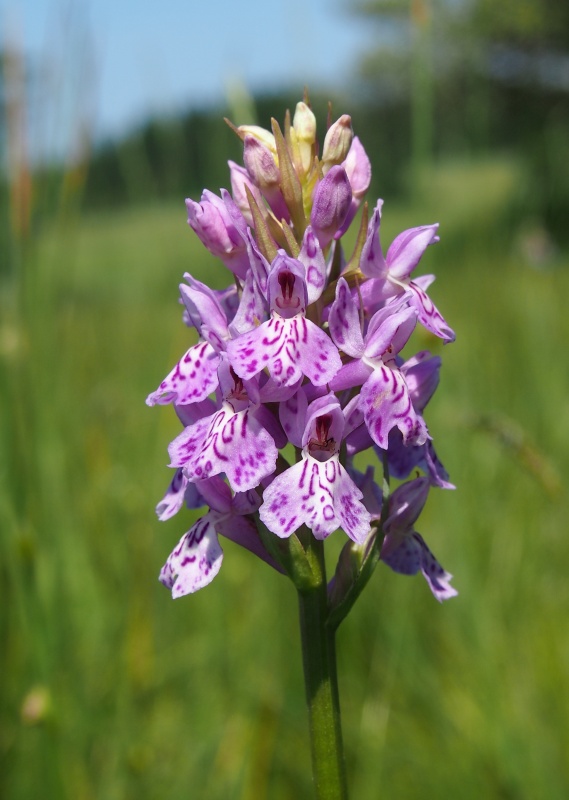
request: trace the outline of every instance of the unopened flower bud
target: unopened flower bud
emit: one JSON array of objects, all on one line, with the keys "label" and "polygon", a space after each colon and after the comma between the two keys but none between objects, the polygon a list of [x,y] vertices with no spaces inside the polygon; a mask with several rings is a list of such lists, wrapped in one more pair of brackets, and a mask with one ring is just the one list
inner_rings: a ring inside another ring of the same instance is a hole
[{"label": "unopened flower bud", "polygon": [[322,165],[323,173],[326,174],[332,166],[341,164],[346,158],[351,146],[353,135],[351,124],[351,117],[348,115],[342,115],[328,130],[324,142],[322,154]]},{"label": "unopened flower bud", "polygon": [[312,210],[310,219],[312,227],[318,238],[321,247],[324,248],[341,228],[345,218],[349,210],[352,198],[352,192],[346,172],[342,166],[333,166],[328,173],[317,186],[314,193]]},{"label": "unopened flower bud", "polygon": [[293,126],[296,132],[297,140],[312,145],[316,139],[316,120],[315,116],[309,107],[303,102],[299,102],[296,107],[293,122]]},{"label": "unopened flower bud", "polygon": [[234,202],[243,215],[249,226],[253,227],[253,219],[247,194],[247,188],[255,199],[260,210],[268,213],[262,200],[262,196],[258,188],[253,182],[247,170],[229,159],[228,163],[230,170],[231,189]]},{"label": "unopened flower bud", "polygon": [[206,189],[202,195],[200,203],[186,198],[186,205],[188,213],[188,223],[208,250],[215,256],[220,258],[238,277],[244,278],[249,267],[245,239],[247,224],[228,192],[223,189],[221,198]]},{"label": "unopened flower bud", "polygon": [[280,187],[281,173],[269,148],[253,136],[248,134],[244,141],[244,162],[248,172],[255,184],[261,191],[278,220],[284,219],[288,222],[291,218]]},{"label": "unopened flower bud", "polygon": [[276,147],[274,135],[270,131],[255,125],[242,125],[237,128],[237,130],[243,140],[248,135],[252,136],[266,146],[272,153],[276,155]]},{"label": "unopened flower bud", "polygon": [[305,174],[310,170],[313,158],[313,147],[316,140],[316,119],[310,108],[303,102],[299,102],[296,107],[293,122],[292,133],[293,131],[298,151],[298,155],[300,162],[300,171]]},{"label": "unopened flower bud", "polygon": [[259,188],[264,189],[278,185],[280,177],[280,173],[270,149],[259,140],[252,135],[246,134],[244,141],[244,162],[248,172],[254,182]]},{"label": "unopened flower bud", "polygon": [[355,199],[359,200],[364,196],[368,189],[371,181],[371,165],[368,157],[357,135],[353,139],[347,156],[343,165],[346,170],[352,189],[353,194]]}]

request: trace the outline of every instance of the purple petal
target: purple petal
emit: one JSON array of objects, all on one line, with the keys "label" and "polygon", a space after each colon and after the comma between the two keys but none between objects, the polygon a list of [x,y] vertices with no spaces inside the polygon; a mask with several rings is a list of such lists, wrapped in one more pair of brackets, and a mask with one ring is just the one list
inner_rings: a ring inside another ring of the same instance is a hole
[{"label": "purple petal", "polygon": [[194,592],[208,585],[218,573],[223,559],[223,552],[219,544],[212,517],[212,511],[198,521],[181,539],[178,545],[170,555],[160,573],[159,580],[168,588],[172,590],[172,595],[174,599]]},{"label": "purple petal", "polygon": [[449,584],[453,576],[444,570],[426,544],[421,535],[415,532],[412,537],[420,544],[421,550],[421,570],[435,598],[440,602],[458,595],[458,591]]},{"label": "purple petal", "polygon": [[336,346],[348,355],[354,358],[360,358],[364,352],[364,343],[361,331],[361,324],[359,312],[351,292],[345,279],[339,278],[336,289],[336,296],[329,313],[329,326],[330,334]]},{"label": "purple petal", "polygon": [[413,295],[411,302],[416,309],[419,321],[424,327],[435,335],[441,338],[446,342],[451,342],[455,340],[456,336],[454,332],[448,325],[445,320],[429,297],[416,281],[411,281],[408,288],[412,291]]},{"label": "purple petal", "polygon": [[371,219],[368,224],[367,236],[362,251],[360,259],[360,268],[363,274],[367,277],[377,279],[385,278],[387,274],[388,270],[387,264],[383,255],[379,237],[379,233],[383,200],[378,200]]},{"label": "purple petal", "polygon": [[[386,534],[398,533],[405,534],[412,529],[413,525],[419,516],[426,502],[429,491],[429,480],[425,477],[419,477],[400,485],[389,498],[389,514],[384,523],[384,530]],[[383,552],[387,552],[387,548]]]},{"label": "purple petal", "polygon": [[205,438],[188,440],[183,447],[184,456],[193,447],[193,453],[185,460],[184,471],[189,480],[202,480],[221,473],[225,473],[233,490],[237,492],[252,489],[259,485],[260,481],[272,473],[275,469],[278,452],[272,437],[261,425],[249,408],[234,414],[229,403],[211,419]]},{"label": "purple petal", "polygon": [[245,280],[241,297],[237,311],[230,327],[231,334],[234,336],[250,331],[266,320],[267,314],[267,305],[266,300],[259,288],[252,271],[249,271]]},{"label": "purple petal", "polygon": [[191,285],[181,284],[180,289],[182,299],[193,324],[198,330],[201,336],[217,350],[225,350],[224,342],[229,338],[229,334],[226,316],[217,298],[211,289],[193,278],[187,273],[186,278],[191,281]]},{"label": "purple petal", "polygon": [[220,359],[219,355],[208,342],[200,342],[189,349],[178,363],[160,385],[157,390],[149,395],[146,401],[147,405],[166,404],[173,402],[182,405],[203,401],[217,388],[218,382],[217,370]]},{"label": "purple petal", "polygon": [[422,412],[431,398],[438,385],[441,362],[440,357],[431,355],[428,351],[421,351],[401,365],[401,371],[404,375],[410,396],[416,410]]},{"label": "purple petal", "polygon": [[406,281],[419,262],[424,252],[429,245],[440,241],[437,235],[438,223],[432,225],[422,226],[406,230],[397,236],[388,249],[386,257],[390,275],[400,281]]},{"label": "purple petal", "polygon": [[353,194],[357,199],[362,198],[368,190],[371,180],[371,164],[365,150],[358,137],[356,135],[352,141],[350,149],[343,164],[349,179]]},{"label": "purple petal", "polygon": [[391,303],[376,313],[371,319],[365,342],[365,354],[366,358],[374,359],[384,357],[384,361],[390,361],[406,344],[416,326],[417,316],[415,308],[405,307],[408,300],[404,299]]},{"label": "purple petal", "polygon": [[422,444],[427,440],[428,433],[424,420],[415,412],[409,396],[403,375],[397,370],[382,365],[376,368],[361,388],[360,399],[367,428],[374,442],[383,449],[388,448],[388,434],[394,426],[401,430],[406,445]]},{"label": "purple petal", "polygon": [[304,523],[310,528],[316,538],[323,539],[340,527],[358,544],[364,541],[370,529],[370,516],[361,502],[362,494],[334,455],[326,462],[319,462],[307,455],[303,460],[276,477],[264,492],[264,501],[259,511],[260,518],[271,531],[281,537],[288,537]]},{"label": "purple petal", "polygon": [[394,534],[386,534],[382,544],[381,559],[396,573],[407,575],[415,575],[421,567],[421,548],[411,535],[402,537],[402,538]]},{"label": "purple petal", "polygon": [[308,300],[308,305],[314,302],[321,296],[326,280],[326,265],[323,253],[317,238],[310,225],[305,232],[301,249],[298,259],[304,266],[306,270],[306,280]]},{"label": "purple petal", "polygon": [[156,507],[156,513],[160,521],[164,521],[174,516],[185,503],[188,508],[197,508],[204,505],[204,500],[197,489],[194,484],[189,484],[181,468],[178,468],[163,498]]},{"label": "purple petal", "polygon": [[256,329],[242,335],[228,344],[228,356],[235,372],[244,379],[251,378],[266,367],[275,383],[282,386],[293,386],[304,374],[317,386],[327,384],[341,367],[341,361],[338,351],[326,333],[302,315],[298,315],[290,319],[285,319],[274,313],[271,319]]},{"label": "purple petal", "polygon": [[301,387],[292,397],[279,405],[279,416],[282,427],[290,442],[296,447],[302,447],[302,439],[305,427],[306,413],[308,403],[305,391]]},{"label": "purple petal", "polygon": [[214,414],[204,418],[186,427],[169,445],[168,450],[171,460],[170,467],[183,467],[196,456],[200,452],[202,448],[212,421],[216,417],[218,412]]}]

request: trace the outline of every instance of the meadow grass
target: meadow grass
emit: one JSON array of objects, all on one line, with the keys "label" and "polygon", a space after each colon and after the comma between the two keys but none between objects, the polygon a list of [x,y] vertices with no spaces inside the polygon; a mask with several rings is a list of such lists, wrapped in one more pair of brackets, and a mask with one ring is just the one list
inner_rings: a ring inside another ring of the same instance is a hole
[{"label": "meadow grass", "polygon": [[[152,513],[170,478],[166,446],[179,429],[172,409],[148,409],[143,402],[188,345],[191,336],[181,322],[177,285],[185,270],[221,288],[228,278],[186,227],[183,204],[96,215],[53,226],[37,237],[25,256],[26,275],[18,304],[6,305],[1,331],[2,385],[0,514],[4,602],[0,617],[3,702],[0,747],[0,794],[11,800],[240,799],[311,797],[310,765],[294,590],[286,580],[227,541],[222,571],[210,588],[175,602],[157,580],[159,567],[194,517],[188,511],[159,524]],[[454,209],[456,222],[426,257],[424,270],[438,273],[431,294],[457,332],[457,343],[443,349],[442,382],[425,414],[440,455],[458,488],[456,492],[433,491],[418,527],[445,567],[454,574],[459,597],[439,607],[422,579],[398,577],[381,565],[338,634],[339,672],[351,796],[359,800],[433,798],[565,798],[569,792],[569,639],[566,622],[569,594],[568,502],[565,493],[569,412],[565,350],[569,335],[569,262],[561,255],[549,270],[524,265],[511,245],[512,233],[490,223],[485,202],[465,214],[442,192],[418,208],[384,209],[384,245],[402,227],[433,221]],[[417,335],[414,345],[441,350],[433,338]],[[336,554],[344,538],[337,532],[329,544]]]}]

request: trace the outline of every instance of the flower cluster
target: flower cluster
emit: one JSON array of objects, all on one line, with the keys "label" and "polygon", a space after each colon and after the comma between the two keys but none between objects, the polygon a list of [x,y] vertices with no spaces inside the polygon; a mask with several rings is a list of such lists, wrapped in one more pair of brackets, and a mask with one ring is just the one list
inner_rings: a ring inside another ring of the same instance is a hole
[{"label": "flower cluster", "polygon": [[[445,342],[454,340],[453,332],[426,293],[434,276],[411,277],[427,247],[438,241],[437,224],[408,229],[396,237],[384,256],[379,237],[383,201],[378,201],[370,217],[364,198],[372,178],[369,159],[346,114],[328,127],[320,154],[314,115],[306,102],[298,103],[292,122],[288,113],[283,131],[273,119],[271,132],[253,125],[234,128],[243,143],[244,167],[229,161],[231,192],[223,189],[219,196],[205,190],[199,203],[187,199],[188,222],[207,249],[233,273],[233,285],[217,292],[188,273],[180,289],[186,326],[197,329],[198,338],[147,400],[148,405],[172,403],[184,429],[168,447],[174,477],[156,512],[161,520],[169,518],[183,506],[209,509],[180,540],[159,576],[176,598],[206,586],[218,573],[223,557],[218,535],[234,540],[283,573],[292,571],[279,540],[295,539],[299,553],[306,535],[322,540],[341,527],[349,538],[347,557],[360,566],[373,548],[391,569],[407,575],[421,571],[438,601],[456,595],[449,578],[414,527],[431,487],[453,488],[433,446],[423,412],[439,381],[440,358],[423,351],[405,359],[400,354],[418,323]],[[375,482],[372,468],[362,475],[353,467],[353,456],[369,448],[383,465],[382,489]],[[362,205],[362,214],[354,252],[347,260],[341,242]],[[343,577],[339,567],[330,589],[337,594]],[[388,496],[389,474],[403,482]]]}]

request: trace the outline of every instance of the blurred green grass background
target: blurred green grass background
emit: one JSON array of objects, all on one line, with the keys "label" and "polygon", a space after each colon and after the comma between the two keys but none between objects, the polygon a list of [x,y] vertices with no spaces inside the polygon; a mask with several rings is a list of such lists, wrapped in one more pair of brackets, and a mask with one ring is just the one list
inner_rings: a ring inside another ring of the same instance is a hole
[{"label": "blurred green grass background", "polygon": [[[2,695],[0,794],[11,800],[93,800],[181,798],[259,800],[310,796],[312,782],[293,586],[227,541],[223,569],[213,585],[176,603],[156,579],[160,566],[193,517],[185,511],[167,523],[157,523],[152,510],[169,482],[166,446],[179,427],[171,409],[148,409],[143,402],[188,345],[188,332],[181,323],[177,287],[184,271],[221,287],[229,279],[188,230],[183,203],[83,213],[67,206],[38,231],[14,244],[16,270],[4,283],[0,329],[2,478],[0,484],[2,607],[0,614]],[[454,574],[459,597],[439,607],[422,579],[398,577],[381,565],[339,634],[339,672],[349,776],[353,798],[565,798],[569,793],[569,693],[567,444],[569,440],[567,368],[569,259],[561,250],[538,258],[542,234],[511,213],[525,187],[518,163],[499,158],[443,163],[431,170],[411,203],[385,203],[382,244],[406,226],[441,221],[441,243],[427,252],[422,271],[437,272],[432,295],[457,333],[457,343],[443,349],[442,385],[427,409],[427,421],[457,492],[433,491],[418,527],[446,568]],[[431,338],[418,339],[417,346],[439,348]],[[344,535],[337,533],[330,544],[336,553]]]}]

